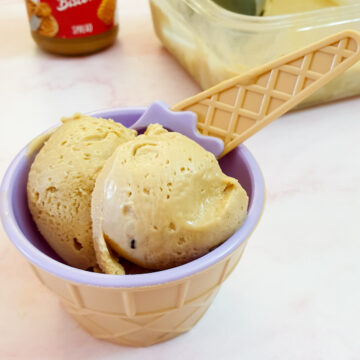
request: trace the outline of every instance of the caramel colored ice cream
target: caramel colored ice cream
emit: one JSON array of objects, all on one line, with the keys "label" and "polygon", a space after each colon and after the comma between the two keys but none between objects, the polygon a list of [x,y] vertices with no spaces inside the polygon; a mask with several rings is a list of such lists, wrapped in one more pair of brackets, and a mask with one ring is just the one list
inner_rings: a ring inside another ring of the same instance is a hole
[{"label": "caramel colored ice cream", "polygon": [[195,142],[178,133],[165,131],[160,125],[150,125],[145,133],[132,141],[122,144],[106,162],[97,178],[92,198],[92,212],[94,243],[99,266],[105,273],[123,274],[124,270],[117,260],[120,256],[142,267],[156,270],[165,269],[186,263],[207,253],[227,239],[241,226],[247,215],[248,196],[237,180],[223,174],[214,154],[208,152]]},{"label": "caramel colored ice cream", "polygon": [[56,129],[36,156],[29,173],[27,189],[29,207],[34,220],[40,232],[57,254],[70,265],[84,269],[96,266],[96,258],[93,246],[92,235],[92,223],[90,214],[91,196],[96,178],[104,163],[112,154],[117,147],[125,142],[135,138],[136,132],[110,120],[99,119],[86,116],[77,115],[71,118],[64,119],[62,125]]}]

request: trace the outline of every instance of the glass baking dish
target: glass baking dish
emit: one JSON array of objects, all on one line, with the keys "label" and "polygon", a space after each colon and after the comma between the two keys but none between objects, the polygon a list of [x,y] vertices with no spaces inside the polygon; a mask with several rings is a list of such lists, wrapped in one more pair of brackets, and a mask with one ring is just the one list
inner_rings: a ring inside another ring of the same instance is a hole
[{"label": "glass baking dish", "polygon": [[[210,0],[150,0],[150,4],[155,31],[158,37],[163,44],[187,70],[203,89],[209,88],[221,81],[245,72],[329,35],[347,29],[352,29],[360,31],[360,2],[336,7],[332,7],[301,13],[264,17],[243,15],[226,10]],[[359,62],[305,100],[299,107],[308,106],[355,95],[360,94],[360,62]]]}]

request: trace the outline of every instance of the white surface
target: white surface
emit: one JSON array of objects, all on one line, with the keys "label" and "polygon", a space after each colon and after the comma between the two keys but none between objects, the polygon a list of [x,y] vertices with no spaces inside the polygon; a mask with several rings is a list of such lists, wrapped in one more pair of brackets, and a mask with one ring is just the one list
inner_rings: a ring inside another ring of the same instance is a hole
[{"label": "white surface", "polygon": [[[360,97],[297,112],[285,116],[267,127],[246,143],[262,168],[267,188],[267,201],[262,221],[250,240],[240,264],[225,284],[206,315],[191,332],[169,342],[143,349],[127,348],[96,340],[84,333],[62,308],[55,297],[42,287],[29,270],[25,261],[0,231],[0,359],[189,359],[315,359],[319,360],[360,359],[360,263],[359,259],[360,245],[359,216],[360,212],[360,119]],[[85,112],[105,107],[149,104],[152,100],[161,99],[171,104],[195,93],[198,89],[196,85],[158,43],[152,31],[148,5],[145,0],[128,2],[120,0],[120,41],[106,52],[85,58],[63,58],[45,54],[38,50],[30,38],[24,4],[18,0],[0,0],[1,9],[0,18],[0,93],[2,112],[0,123],[0,178],[13,157],[23,145],[36,135],[57,122],[60,117],[78,111]]]}]

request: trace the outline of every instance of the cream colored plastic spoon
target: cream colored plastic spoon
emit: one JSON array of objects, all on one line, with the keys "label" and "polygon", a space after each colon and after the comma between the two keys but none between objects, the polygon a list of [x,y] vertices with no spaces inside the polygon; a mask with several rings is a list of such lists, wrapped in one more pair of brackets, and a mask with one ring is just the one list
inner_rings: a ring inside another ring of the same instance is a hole
[{"label": "cream colored plastic spoon", "polygon": [[232,78],[175,105],[170,109],[176,111],[191,111],[197,115],[196,127],[202,135],[211,136],[219,138],[224,142],[224,148],[221,154],[214,154],[220,157],[229,152],[245,140],[294,107],[307,97],[351,66],[360,59],[360,33],[353,31],[347,30],[328,37],[322,40],[286,56],[237,77]]}]

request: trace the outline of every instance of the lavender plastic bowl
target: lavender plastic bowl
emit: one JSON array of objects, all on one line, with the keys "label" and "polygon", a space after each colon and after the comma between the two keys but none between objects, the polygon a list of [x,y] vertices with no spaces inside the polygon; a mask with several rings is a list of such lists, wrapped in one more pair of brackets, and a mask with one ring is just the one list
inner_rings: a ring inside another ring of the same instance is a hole
[{"label": "lavender plastic bowl", "polygon": [[[206,255],[189,263],[167,270],[147,274],[120,276],[94,273],[77,269],[63,263],[47,244],[37,230],[33,222],[27,206],[26,193],[27,175],[35,154],[27,157],[27,146],[22,149],[12,162],[7,170],[1,185],[0,191],[1,197],[0,212],[2,223],[9,238],[19,251],[32,263],[48,272],[73,282],[90,285],[112,287],[129,287],[148,286],[177,280],[186,277],[203,270],[221,260],[231,253],[243,243],[253,231],[261,215],[264,203],[264,184],[261,172],[255,160],[245,146],[241,145],[220,160],[220,166],[227,175],[237,178],[246,191],[250,199],[247,218],[241,228],[224,243]],[[129,128],[141,115],[146,108],[123,108],[107,109],[89,114],[96,117],[111,118]]]},{"label": "lavender plastic bowl", "polygon": [[[57,256],[38,232],[28,209],[26,195],[27,174],[35,155],[27,156],[28,147],[23,148],[10,165],[3,180],[0,190],[0,214],[6,233],[11,241],[30,263],[34,272],[42,283],[57,295],[67,310],[84,329],[95,337],[119,344],[133,346],[147,346],[168,340],[191,329],[204,314],[212,302],[222,284],[235,267],[242,255],[247,239],[251,234],[260,218],[264,202],[264,185],[261,173],[253,157],[244,146],[240,146],[219,161],[224,172],[238,179],[247,192],[250,199],[247,218],[241,228],[221,245],[203,257],[183,265],[167,270],[145,274],[121,276],[95,273],[77,269],[67,265]],[[145,108],[121,108],[99,111],[89,115],[113,119],[127,126],[131,125],[144,113]]]}]

